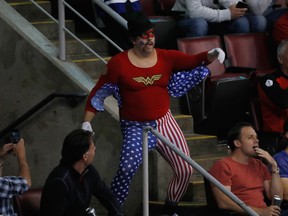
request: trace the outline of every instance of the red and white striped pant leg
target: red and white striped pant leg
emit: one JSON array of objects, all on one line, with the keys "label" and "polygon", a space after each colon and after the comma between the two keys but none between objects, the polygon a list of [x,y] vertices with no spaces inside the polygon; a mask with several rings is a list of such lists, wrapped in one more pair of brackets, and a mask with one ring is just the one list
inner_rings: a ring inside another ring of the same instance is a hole
[{"label": "red and white striped pant leg", "polygon": [[[173,151],[159,140],[157,142],[157,149],[160,154],[165,158],[172,168],[174,174],[169,184],[168,189],[167,197],[169,201],[173,202],[178,203],[186,191],[189,183],[190,178],[193,172],[193,168],[185,161]],[[174,144],[184,153],[188,156],[190,156],[189,149],[186,141],[182,131],[174,118],[169,110],[165,116],[157,120],[157,129],[161,134],[167,138]]]}]

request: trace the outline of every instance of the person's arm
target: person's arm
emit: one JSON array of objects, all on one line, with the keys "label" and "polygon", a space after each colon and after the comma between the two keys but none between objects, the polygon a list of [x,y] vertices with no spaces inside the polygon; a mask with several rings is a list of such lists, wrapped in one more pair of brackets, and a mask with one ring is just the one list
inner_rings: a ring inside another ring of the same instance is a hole
[{"label": "person's arm", "polygon": [[[85,130],[91,131],[92,133],[93,129],[91,123],[91,122],[95,116],[97,112],[97,110],[92,106],[91,101],[92,98],[95,94],[102,84],[102,82],[100,81],[100,82],[98,81],[96,85],[93,88],[89,94],[89,95],[86,102],[84,115],[83,118],[83,122],[81,128]],[[102,80],[101,78],[102,76],[100,78],[101,81]]]},{"label": "person's arm", "polygon": [[2,176],[2,171],[4,166],[5,160],[5,158],[12,149],[13,151],[13,144],[11,143],[6,143],[8,144],[4,144],[0,149],[0,176]]},{"label": "person's arm", "polygon": [[278,169],[277,165],[273,167],[272,168],[271,177],[271,181],[264,182],[264,186],[265,184],[269,184],[270,186],[270,190],[267,196],[268,196],[269,199],[272,200],[274,195],[277,195],[283,198],[283,190],[282,183],[280,178],[279,171],[276,170]]},{"label": "person's arm", "polygon": [[186,11],[186,15],[191,18],[203,18],[207,20],[209,22],[220,22],[227,21],[231,20],[231,14],[229,9],[220,10],[220,9],[213,8],[212,0],[211,1],[211,5],[203,5],[202,1],[200,0],[187,0],[185,1],[187,10]]},{"label": "person's arm", "polygon": [[16,144],[14,144],[14,148],[13,151],[16,157],[17,157],[19,170],[19,176],[20,176],[26,179],[27,183],[30,188],[31,184],[31,179],[30,170],[26,157],[26,155],[24,143],[24,139],[22,137],[19,142]]},{"label": "person's arm", "polygon": [[[282,152],[278,152],[280,153],[274,155],[273,157],[276,161],[278,165],[280,172],[280,178],[282,183],[283,191],[283,200],[288,201],[288,165],[286,157],[286,153]],[[283,150],[286,151],[287,151],[287,149]],[[284,141],[287,142],[287,140]],[[284,144],[287,145],[287,143]]]},{"label": "person's arm", "polygon": [[93,129],[91,123],[91,122],[93,119],[96,113],[95,112],[87,111],[89,110],[85,111],[83,121],[82,126],[81,128],[85,130],[91,131],[92,133]]},{"label": "person's arm", "polygon": [[[220,209],[224,209],[229,211],[233,211],[238,213],[241,214],[246,215],[244,210],[233,201],[220,190],[215,186],[212,186],[212,191],[218,206]],[[280,215],[280,208],[277,206],[271,206],[264,208],[259,208],[248,206],[258,214],[262,216],[279,215]],[[229,186],[224,186],[230,191],[231,191],[231,187]]]},{"label": "person's arm", "polygon": [[272,199],[274,195],[277,195],[281,197],[282,199],[283,195],[283,190],[280,178],[279,172],[279,168],[276,161],[274,159],[268,152],[260,148],[255,148],[255,150],[258,155],[258,157],[265,159],[265,160],[270,168],[271,176],[271,180],[265,180],[264,183],[264,188],[266,195],[270,200]]},{"label": "person's arm", "polygon": [[[89,95],[86,102],[84,115],[83,118],[82,129],[86,130],[93,131],[93,129],[91,125],[91,122],[95,116],[97,112],[97,110],[92,106],[91,101],[97,91],[106,83],[113,83],[113,78],[112,80],[110,74],[108,74],[108,68],[106,68],[103,72],[98,81],[96,85],[94,86]],[[115,76],[111,76],[114,77],[115,79]]]},{"label": "person's arm", "polygon": [[[230,211],[232,211],[240,213],[244,213],[244,210],[240,207],[226,195],[219,189],[215,186],[213,186],[211,185],[212,192],[214,196],[218,206],[220,209],[224,209]],[[226,189],[230,191],[231,191],[231,186],[225,186]]]}]

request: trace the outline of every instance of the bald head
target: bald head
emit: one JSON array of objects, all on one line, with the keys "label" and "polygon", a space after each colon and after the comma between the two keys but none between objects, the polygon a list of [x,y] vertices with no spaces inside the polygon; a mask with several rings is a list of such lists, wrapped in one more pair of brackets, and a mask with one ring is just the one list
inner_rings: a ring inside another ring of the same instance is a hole
[{"label": "bald head", "polygon": [[281,69],[283,73],[288,74],[288,40],[284,40],[278,45],[277,52],[277,58],[280,65]]}]

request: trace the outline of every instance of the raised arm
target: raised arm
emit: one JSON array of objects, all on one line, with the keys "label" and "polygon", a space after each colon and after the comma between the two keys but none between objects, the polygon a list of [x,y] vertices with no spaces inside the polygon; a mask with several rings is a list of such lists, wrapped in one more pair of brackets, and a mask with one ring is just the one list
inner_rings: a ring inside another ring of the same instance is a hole
[{"label": "raised arm", "polygon": [[18,143],[14,145],[14,147],[13,151],[16,157],[17,157],[19,169],[19,176],[20,176],[26,179],[27,182],[29,187],[31,186],[31,179],[30,170],[26,157],[26,153],[24,144],[24,140],[22,137]]}]

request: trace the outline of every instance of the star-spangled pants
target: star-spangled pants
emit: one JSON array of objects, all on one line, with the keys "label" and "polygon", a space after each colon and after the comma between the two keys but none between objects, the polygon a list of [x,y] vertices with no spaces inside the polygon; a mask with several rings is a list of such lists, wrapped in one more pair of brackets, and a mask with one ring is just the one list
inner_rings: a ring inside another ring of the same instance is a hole
[{"label": "star-spangled pants", "polygon": [[[123,138],[123,142],[121,151],[119,168],[111,184],[111,188],[118,200],[122,206],[127,197],[132,178],[138,169],[142,162],[142,130],[144,126],[150,126],[156,129],[160,133],[167,138],[188,156],[190,156],[189,150],[184,136],[176,121],[169,110],[166,115],[159,119],[154,121],[144,122],[129,121],[125,120],[120,120],[121,129]],[[148,146],[149,150],[156,149],[170,165],[173,171],[173,176],[168,187],[167,200],[173,202],[178,203],[188,187],[189,180],[193,171],[192,167],[175,153],[166,145],[156,138],[152,133],[148,133]]]}]

